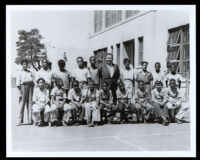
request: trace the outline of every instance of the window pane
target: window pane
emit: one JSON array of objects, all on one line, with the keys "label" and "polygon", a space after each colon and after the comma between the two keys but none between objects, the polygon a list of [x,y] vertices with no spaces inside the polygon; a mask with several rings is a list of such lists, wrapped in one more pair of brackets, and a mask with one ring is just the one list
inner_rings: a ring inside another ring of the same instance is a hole
[{"label": "window pane", "polygon": [[189,44],[185,44],[187,45],[183,45],[183,56],[182,54],[183,60],[189,60]]},{"label": "window pane", "polygon": [[187,27],[185,28],[183,28],[183,42],[185,43],[189,42],[189,28]]}]

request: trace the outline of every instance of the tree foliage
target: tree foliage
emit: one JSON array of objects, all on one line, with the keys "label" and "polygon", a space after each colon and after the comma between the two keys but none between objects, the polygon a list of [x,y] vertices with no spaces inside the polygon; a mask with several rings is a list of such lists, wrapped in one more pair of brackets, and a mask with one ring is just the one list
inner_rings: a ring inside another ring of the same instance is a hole
[{"label": "tree foliage", "polygon": [[[30,31],[20,30],[18,31],[19,39],[16,43],[17,47],[17,56],[15,61],[16,63],[20,63],[22,59],[26,59],[31,63],[35,70],[41,69],[40,68],[40,57],[46,57],[46,52],[44,51],[45,49],[45,45],[41,43],[41,39],[44,38],[40,34],[38,29],[31,29]],[[35,64],[37,64],[37,68],[36,66]]]}]

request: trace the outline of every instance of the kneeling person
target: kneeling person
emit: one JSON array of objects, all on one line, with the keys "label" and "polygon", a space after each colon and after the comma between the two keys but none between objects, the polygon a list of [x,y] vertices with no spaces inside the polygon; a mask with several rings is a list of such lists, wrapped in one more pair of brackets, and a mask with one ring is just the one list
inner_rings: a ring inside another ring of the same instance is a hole
[{"label": "kneeling person", "polygon": [[169,120],[168,109],[166,105],[167,99],[166,101],[165,95],[165,91],[162,87],[162,82],[160,81],[156,81],[155,84],[155,88],[153,89],[151,93],[152,95],[152,99],[155,113],[155,117],[160,120],[162,121],[163,125],[168,125]]},{"label": "kneeling person", "polygon": [[50,109],[49,102],[50,102],[49,97],[49,93],[48,89],[45,88],[45,80],[43,78],[39,78],[37,82],[38,83],[38,87],[36,87],[33,93],[33,107],[32,105],[33,112],[33,116],[34,126],[41,126],[43,121],[42,117],[42,113],[44,116],[44,120],[45,122],[49,122],[49,114]]}]

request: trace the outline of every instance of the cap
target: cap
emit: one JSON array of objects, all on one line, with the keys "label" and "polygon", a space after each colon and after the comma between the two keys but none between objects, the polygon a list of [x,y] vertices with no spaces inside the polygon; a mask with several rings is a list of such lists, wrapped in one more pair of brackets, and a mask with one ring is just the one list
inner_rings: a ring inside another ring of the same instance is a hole
[{"label": "cap", "polygon": [[155,85],[161,84],[162,86],[162,82],[157,80],[155,83]]},{"label": "cap", "polygon": [[147,61],[143,61],[142,60],[141,65],[145,64],[148,65],[148,62]]}]

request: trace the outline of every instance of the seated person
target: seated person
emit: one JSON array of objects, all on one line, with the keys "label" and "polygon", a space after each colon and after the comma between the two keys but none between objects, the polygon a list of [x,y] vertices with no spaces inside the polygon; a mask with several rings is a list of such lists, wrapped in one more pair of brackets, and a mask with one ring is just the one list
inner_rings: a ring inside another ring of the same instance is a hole
[{"label": "seated person", "polygon": [[[84,114],[85,110],[82,104],[82,92],[80,88],[79,87],[79,82],[75,80],[73,83],[73,88],[70,89],[68,93],[68,99],[70,100],[69,104],[66,104],[64,108],[64,116],[67,117],[72,117],[72,120],[77,123],[74,124],[77,125],[80,123],[78,122],[82,123],[84,119],[82,118],[84,118]],[[79,115],[76,114],[79,113]]]},{"label": "seated person", "polygon": [[144,82],[142,81],[138,81],[138,89],[136,91],[135,96],[135,100],[136,104],[135,104],[137,116],[137,121],[140,122],[144,121],[146,123],[154,119],[154,107],[148,102],[151,100],[150,95],[148,90],[144,88]]},{"label": "seated person", "polygon": [[116,93],[117,95],[117,109],[120,113],[121,122],[125,122],[126,123],[128,122],[127,113],[133,114],[133,113],[135,110],[135,108],[133,104],[131,103],[132,93],[130,90],[125,88],[125,84],[121,81],[118,85],[119,87]]},{"label": "seated person", "polygon": [[167,120],[169,120],[168,109],[166,105],[165,105],[167,101],[166,100],[165,95],[165,91],[162,86],[162,82],[160,81],[156,81],[155,83],[155,87],[151,92],[152,98],[155,114],[155,118],[157,118],[157,119],[162,121],[163,125],[168,125],[169,121]]},{"label": "seated person", "polygon": [[82,96],[84,104],[86,117],[87,123],[89,128],[90,127],[94,127],[94,123],[96,122],[100,122],[101,119],[100,116],[99,97],[99,92],[95,87],[94,81],[92,80],[90,80],[89,83],[89,88],[86,88],[83,92],[83,96]]},{"label": "seated person", "polygon": [[183,117],[185,113],[189,107],[186,103],[182,103],[182,99],[180,91],[178,88],[177,83],[176,85],[176,81],[175,79],[171,79],[169,82],[169,86],[166,90],[166,96],[167,102],[166,104],[170,112],[170,119],[173,123],[174,121],[179,124],[182,123]]},{"label": "seated person", "polygon": [[108,120],[110,122],[112,118],[111,116],[116,112],[116,108],[114,104],[113,103],[113,99],[112,92],[113,91],[109,90],[108,85],[105,81],[102,84],[102,89],[99,90],[100,99],[100,103],[101,117],[101,121],[106,121]]},{"label": "seated person", "polygon": [[51,97],[51,123],[56,124],[58,126],[62,124],[63,116],[63,108],[65,104],[66,100],[66,94],[62,87],[63,87],[63,83],[62,79],[58,78],[56,78],[55,81],[55,85],[56,85],[52,90],[50,95]]},{"label": "seated person", "polygon": [[38,87],[36,87],[33,93],[33,103],[32,107],[33,111],[33,116],[34,126],[42,126],[42,124],[43,120],[41,116],[42,114],[41,112],[45,113],[44,114],[44,121],[48,123],[49,121],[49,114],[50,109],[49,102],[50,102],[49,97],[49,92],[47,88],[46,90],[45,84],[45,80],[43,78],[39,78],[37,81]]}]

